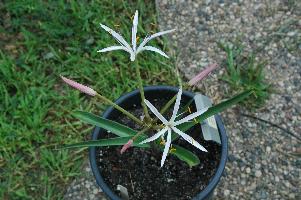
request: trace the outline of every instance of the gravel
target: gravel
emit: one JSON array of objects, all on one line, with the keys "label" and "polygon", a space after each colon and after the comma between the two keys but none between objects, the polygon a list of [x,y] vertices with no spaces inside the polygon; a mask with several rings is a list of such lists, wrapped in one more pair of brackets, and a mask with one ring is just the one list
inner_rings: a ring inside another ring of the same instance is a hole
[{"label": "gravel", "polygon": [[[241,107],[237,107],[221,113],[229,136],[229,156],[224,175],[215,193],[215,199],[225,199],[225,195],[229,199],[301,199],[300,187],[301,183],[300,173],[301,165],[301,158],[294,155],[295,151],[300,151],[300,142],[285,132],[261,122],[241,115],[243,113],[255,116],[269,121],[287,129],[300,137],[301,127],[301,111],[300,107],[301,97],[301,42],[301,19],[300,15],[301,10],[300,1],[291,1],[289,5],[286,1],[243,1],[239,0],[235,1],[185,0],[163,1],[157,0],[157,8],[159,16],[160,29],[165,30],[173,28],[177,29],[176,33],[169,37],[171,49],[170,54],[177,55],[177,66],[187,79],[191,78],[204,68],[207,64],[215,62],[220,63],[225,59],[225,54],[216,46],[219,41],[239,41],[244,45],[247,52],[256,51],[258,60],[267,60],[266,71],[268,81],[272,83],[277,92],[273,94],[265,106],[255,112],[251,112]],[[214,74],[198,85],[199,90],[211,97],[216,104],[225,98],[224,94],[230,89],[219,78],[225,72],[221,66]]]},{"label": "gravel", "polygon": [[89,164],[88,160],[86,161],[85,161],[82,167],[82,171],[83,173],[74,180],[67,189],[67,191],[63,198],[66,200],[106,200],[106,198],[104,194],[101,189],[100,189],[96,183]]},{"label": "gravel", "polygon": [[[286,132],[262,122],[240,115],[244,113],[252,115],[274,123],[292,132],[300,137],[301,129],[301,57],[301,8],[300,1],[284,1],[276,0],[254,1],[231,0],[226,1],[220,0],[156,0],[160,29],[165,30],[176,28],[177,32],[169,37],[170,55],[177,55],[176,65],[187,79],[191,78],[208,64],[213,62],[222,63],[226,56],[217,46],[217,41],[232,41],[239,40],[244,45],[247,52],[256,51],[258,55],[256,59],[269,61],[265,68],[268,81],[273,84],[276,91],[262,109],[251,112],[239,106],[221,113],[229,136],[229,156],[224,175],[215,191],[215,199],[257,199],[301,199],[300,187],[301,183],[301,176],[300,142]],[[64,199],[106,199],[96,185],[87,163],[82,170],[86,172],[71,184]],[[220,102],[229,89],[219,78],[225,72],[221,66],[219,69],[199,85],[198,89],[212,98],[215,103]],[[299,156],[295,155],[299,152]]]}]

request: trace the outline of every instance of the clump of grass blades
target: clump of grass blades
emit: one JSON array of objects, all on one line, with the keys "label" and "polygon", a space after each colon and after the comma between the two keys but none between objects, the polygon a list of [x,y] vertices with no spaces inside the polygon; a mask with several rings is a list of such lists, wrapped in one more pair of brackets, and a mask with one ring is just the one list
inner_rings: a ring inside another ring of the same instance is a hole
[{"label": "clump of grass blades", "polygon": [[[0,199],[62,199],[67,186],[80,173],[82,161],[86,156],[86,152],[77,153],[73,151],[65,150],[58,151],[54,150],[55,146],[65,143],[75,143],[81,141],[90,136],[91,129],[76,120],[71,116],[70,111],[79,109],[92,112],[96,114],[105,109],[105,105],[92,102],[78,92],[70,90],[64,91],[59,75],[64,75],[89,85],[94,85],[96,89],[112,100],[116,99],[122,94],[138,87],[133,71],[129,66],[128,55],[122,52],[115,52],[113,56],[103,56],[97,53],[98,49],[115,44],[114,40],[98,26],[100,22],[116,28],[129,40],[130,36],[126,31],[131,24],[131,15],[137,9],[142,13],[141,17],[145,24],[156,24],[155,6],[153,1],[132,1],[112,0],[93,1],[86,3],[82,1],[49,1],[17,0],[15,1],[7,1],[0,6],[0,18],[4,19],[0,24],[0,43],[1,47],[0,54],[0,153]],[[175,85],[171,62],[158,55],[144,52],[141,56],[141,73],[146,85],[165,83]],[[157,26],[150,25],[144,28],[139,26],[139,34],[142,38],[150,32],[156,32]],[[157,40],[152,42],[166,50],[162,41]],[[112,24],[112,19],[117,19],[118,23]],[[157,62],[156,66],[151,62]],[[149,55],[150,59],[146,59]]]},{"label": "clump of grass blades", "polygon": [[226,69],[226,73],[223,75],[222,80],[226,81],[229,85],[231,90],[229,96],[239,91],[243,91],[251,89],[253,92],[250,96],[240,103],[250,109],[254,109],[262,107],[272,92],[272,86],[266,81],[264,68],[267,64],[266,61],[255,61],[256,54],[252,53],[245,55],[243,53],[244,46],[237,44],[224,43],[220,42],[218,45],[226,54],[226,59],[224,63]]}]

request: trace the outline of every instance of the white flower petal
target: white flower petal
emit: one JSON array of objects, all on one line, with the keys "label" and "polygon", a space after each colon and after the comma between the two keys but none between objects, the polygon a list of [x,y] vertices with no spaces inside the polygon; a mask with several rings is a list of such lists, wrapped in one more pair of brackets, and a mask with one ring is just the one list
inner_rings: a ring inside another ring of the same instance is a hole
[{"label": "white flower petal", "polygon": [[169,30],[156,33],[150,36],[145,37],[145,38],[141,44],[139,46],[137,50],[138,51],[140,51],[141,47],[142,48],[151,40],[162,35],[167,34],[176,30],[174,29],[170,30]]},{"label": "white flower petal", "polygon": [[112,35],[120,44],[124,46],[128,49],[131,49],[130,45],[128,44],[122,36],[110,28],[102,24],[100,24],[101,27]]},{"label": "white flower petal", "polygon": [[191,137],[185,133],[175,127],[172,127],[172,130],[178,134],[184,139],[188,142],[192,144],[194,146],[203,151],[207,152],[207,150],[201,145]]},{"label": "white flower petal", "polygon": [[170,122],[171,122],[173,123],[176,117],[177,113],[179,109],[181,99],[182,93],[182,88],[180,88],[177,94],[176,102],[175,103],[172,116],[170,120]]},{"label": "white flower petal", "polygon": [[105,52],[117,50],[123,50],[128,52],[131,53],[130,50],[129,51],[126,47],[122,46],[109,46],[111,47],[104,48],[100,50],[96,51],[99,52]]},{"label": "white flower petal", "polygon": [[168,129],[166,126],[165,128],[164,128],[154,135],[146,139],[139,143],[140,144],[142,144],[150,142],[155,140],[165,133]]},{"label": "white flower petal", "polygon": [[166,125],[168,122],[160,113],[149,101],[145,99],[144,101],[149,108],[161,121],[162,123]]},{"label": "white flower petal", "polygon": [[175,122],[174,125],[175,126],[179,125],[186,122],[190,121],[190,120],[195,118],[199,116],[208,110],[208,107],[204,108],[196,112],[189,115],[182,119]]},{"label": "white flower petal", "polygon": [[157,48],[150,46],[146,46],[142,48],[141,49],[136,51],[136,55],[137,54],[142,51],[147,50],[152,51],[158,53],[163,56],[167,58],[169,58],[164,52]]},{"label": "white flower petal", "polygon": [[130,55],[130,59],[131,61],[135,61],[136,55],[134,52],[131,52]]},{"label": "white flower petal", "polygon": [[132,35],[132,46],[134,53],[136,50],[136,37],[137,33],[138,19],[138,12],[136,9],[135,15],[133,20]]},{"label": "white flower petal", "polygon": [[166,141],[162,157],[161,162],[161,167],[163,166],[166,159],[167,155],[168,154],[171,143],[171,130],[169,127],[168,130],[167,141]]}]

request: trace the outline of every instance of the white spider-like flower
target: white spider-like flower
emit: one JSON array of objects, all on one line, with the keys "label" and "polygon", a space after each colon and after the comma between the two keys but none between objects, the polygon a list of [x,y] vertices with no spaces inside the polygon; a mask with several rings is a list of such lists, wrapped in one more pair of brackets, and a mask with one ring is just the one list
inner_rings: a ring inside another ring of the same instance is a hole
[{"label": "white spider-like flower", "polygon": [[171,143],[171,132],[173,131],[178,134],[185,140],[190,143],[194,146],[203,151],[207,152],[207,150],[201,145],[191,137],[180,130],[175,126],[177,126],[181,124],[189,121],[199,116],[205,112],[206,112],[208,108],[205,108],[189,115],[177,121],[175,121],[180,104],[182,92],[182,90],[180,87],[174,107],[173,113],[171,119],[168,121],[164,118],[156,108],[147,100],[145,100],[145,102],[148,107],[160,120],[164,125],[164,128],[162,129],[154,135],[147,139],[141,142],[140,144],[148,143],[157,139],[161,136],[162,137],[164,137],[165,133],[168,132],[162,157],[161,162],[161,167],[163,166],[169,150]]},{"label": "white spider-like flower", "polygon": [[137,33],[138,19],[138,11],[136,10],[133,21],[132,34],[132,47],[128,44],[122,36],[108,27],[102,24],[100,24],[101,27],[108,32],[117,40],[120,45],[121,46],[112,46],[96,51],[99,52],[104,52],[118,50],[123,50],[129,53],[130,55],[130,61],[134,61],[136,57],[136,55],[142,51],[147,50],[156,52],[165,57],[169,58],[164,52],[159,49],[152,46],[145,46],[149,41],[155,38],[160,36],[174,31],[175,29],[159,32],[149,36],[146,36],[145,38],[139,46],[137,49],[137,43],[136,45],[137,40],[136,37]]}]

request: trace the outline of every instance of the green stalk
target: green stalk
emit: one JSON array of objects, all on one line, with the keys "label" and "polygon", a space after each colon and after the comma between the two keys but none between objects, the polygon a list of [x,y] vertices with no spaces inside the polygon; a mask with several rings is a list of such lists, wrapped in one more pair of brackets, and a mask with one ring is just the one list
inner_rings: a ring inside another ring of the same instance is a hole
[{"label": "green stalk", "polygon": [[146,127],[140,131],[134,136],[133,135],[132,139],[134,142],[138,137],[139,136],[144,133],[150,129],[149,125],[148,127]]},{"label": "green stalk", "polygon": [[[176,93],[164,106],[160,111],[161,114],[164,114],[171,105],[176,101],[177,95]],[[184,84],[183,89],[187,88],[188,86],[188,84]],[[179,81],[180,86],[181,85],[181,81]]]},{"label": "green stalk", "polygon": [[144,111],[144,112],[147,122],[150,118],[147,107],[144,101],[145,99],[144,91],[143,87],[142,78],[141,80],[140,68],[137,60],[137,58],[134,62],[135,67],[137,76],[138,78],[139,87],[141,98],[141,104]]},{"label": "green stalk", "polygon": [[161,114],[164,114],[171,105],[176,101],[177,95],[177,94],[173,96],[174,97],[170,99],[164,106],[160,111]]},{"label": "green stalk", "polygon": [[121,107],[105,97],[99,94],[97,94],[96,97],[97,97],[101,100],[112,106],[116,109],[118,110],[127,116],[131,119],[135,121],[137,123],[142,126],[144,123],[136,117]]}]

